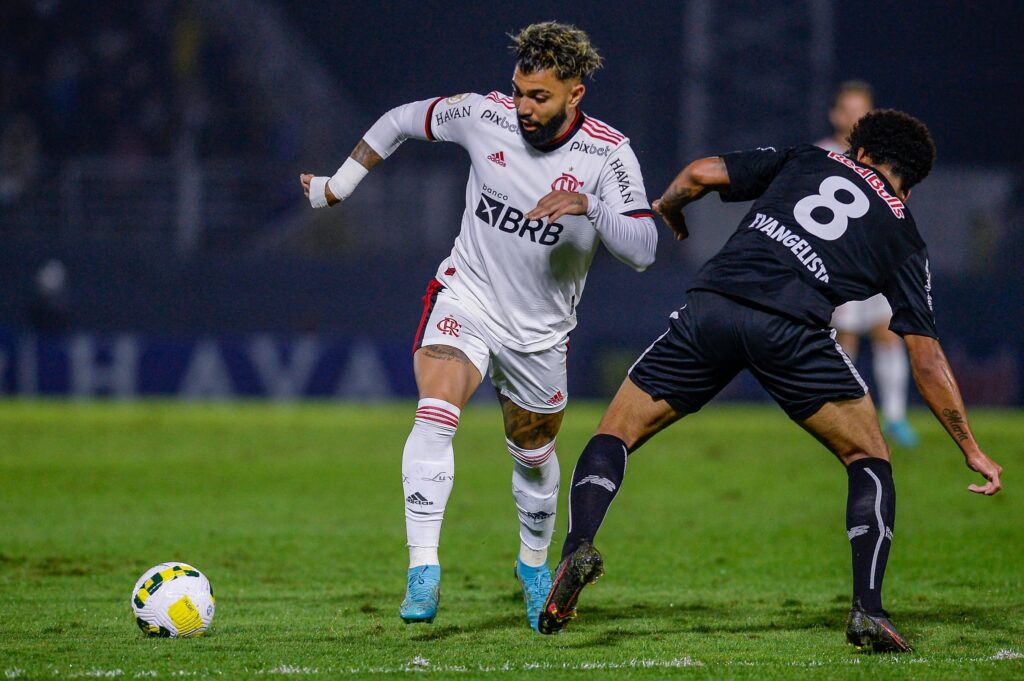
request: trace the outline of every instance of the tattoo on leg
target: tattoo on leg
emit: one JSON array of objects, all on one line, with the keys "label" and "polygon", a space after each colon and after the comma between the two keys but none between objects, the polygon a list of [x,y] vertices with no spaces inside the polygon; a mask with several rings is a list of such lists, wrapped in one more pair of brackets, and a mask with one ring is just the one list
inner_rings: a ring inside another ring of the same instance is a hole
[{"label": "tattoo on leg", "polygon": [[444,361],[453,361],[465,364],[472,364],[467,355],[459,349],[450,346],[442,345],[432,345],[420,348],[426,358]]},{"label": "tattoo on leg", "polygon": [[942,413],[949,425],[951,430],[955,433],[958,440],[961,441],[967,440],[969,436],[967,430],[965,419],[958,410],[943,409]]},{"label": "tattoo on leg", "polygon": [[552,414],[546,414],[531,412],[516,405],[505,396],[498,394],[502,405],[506,436],[516,445],[529,449],[540,447],[552,441],[558,433],[564,412],[559,412]]}]

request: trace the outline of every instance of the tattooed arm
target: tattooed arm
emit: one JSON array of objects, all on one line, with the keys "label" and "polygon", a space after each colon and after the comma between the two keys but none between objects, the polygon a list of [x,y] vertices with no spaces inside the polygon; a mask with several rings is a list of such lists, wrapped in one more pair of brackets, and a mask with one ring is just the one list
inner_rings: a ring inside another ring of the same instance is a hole
[{"label": "tattooed arm", "polygon": [[[318,178],[310,172],[299,175],[299,180],[302,184],[302,192],[308,200],[310,189],[317,196],[322,193],[327,202],[327,206],[333,206],[348,198],[357,184],[384,159],[368,144],[366,139],[360,139],[345,163],[333,177],[324,177]],[[337,193],[344,196],[335,196]],[[331,183],[335,185],[332,190]]]},{"label": "tattooed arm", "polygon": [[931,337],[909,334],[904,337],[909,353],[914,377],[921,394],[933,413],[964,454],[967,466],[986,478],[986,485],[969,485],[969,491],[992,496],[1001,489],[1000,475],[1003,469],[982,451],[975,439],[967,419],[966,410],[958,386],[946,357],[938,341]]},{"label": "tattooed arm", "polygon": [[711,157],[697,160],[686,166],[677,176],[665,191],[662,197],[654,202],[652,208],[661,215],[674,233],[677,240],[683,240],[689,235],[682,209],[688,204],[699,199],[712,190],[720,191],[729,187],[729,175],[724,160],[720,157]]}]

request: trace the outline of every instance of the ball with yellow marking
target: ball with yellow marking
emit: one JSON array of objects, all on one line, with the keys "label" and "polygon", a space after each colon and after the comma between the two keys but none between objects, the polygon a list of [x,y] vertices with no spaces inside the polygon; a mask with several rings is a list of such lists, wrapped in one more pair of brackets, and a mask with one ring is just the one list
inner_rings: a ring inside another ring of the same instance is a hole
[{"label": "ball with yellow marking", "polygon": [[146,635],[158,637],[192,637],[201,636],[211,624],[215,613],[215,599],[212,587],[207,577],[194,567],[186,563],[169,562],[160,564],[146,571],[138,580],[131,595],[131,604],[138,626]]}]

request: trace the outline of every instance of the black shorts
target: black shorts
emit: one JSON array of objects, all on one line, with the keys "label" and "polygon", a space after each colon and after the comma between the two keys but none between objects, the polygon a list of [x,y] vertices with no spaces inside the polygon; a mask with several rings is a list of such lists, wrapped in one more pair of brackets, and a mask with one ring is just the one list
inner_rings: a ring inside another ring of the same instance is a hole
[{"label": "black shorts", "polygon": [[828,402],[863,397],[868,389],[851,362],[835,340],[835,331],[827,328],[814,328],[773,312],[708,291],[694,291],[689,294],[687,304],[672,315],[669,329],[646,350],[629,371],[629,376],[636,385],[656,399],[663,399],[683,414],[695,413],[727,385],[743,369],[748,369],[792,420],[802,420],[812,415]]}]

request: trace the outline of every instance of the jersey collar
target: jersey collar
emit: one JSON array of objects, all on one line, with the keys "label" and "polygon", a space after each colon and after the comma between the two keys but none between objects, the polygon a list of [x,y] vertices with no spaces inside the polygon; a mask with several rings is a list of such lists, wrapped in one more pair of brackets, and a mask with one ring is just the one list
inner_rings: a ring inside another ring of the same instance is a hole
[{"label": "jersey collar", "polygon": [[[862,167],[870,169],[883,183],[887,192],[893,197],[900,198],[894,187],[885,174],[876,167],[852,157],[851,155],[847,154],[848,157],[856,164]],[[900,200],[905,202],[905,198]]]},{"label": "jersey collar", "polygon": [[582,126],[585,119],[581,109],[577,108],[575,117],[572,123],[564,133],[554,140],[543,146],[533,147],[539,151],[546,153],[556,150],[565,145],[575,134]]}]

